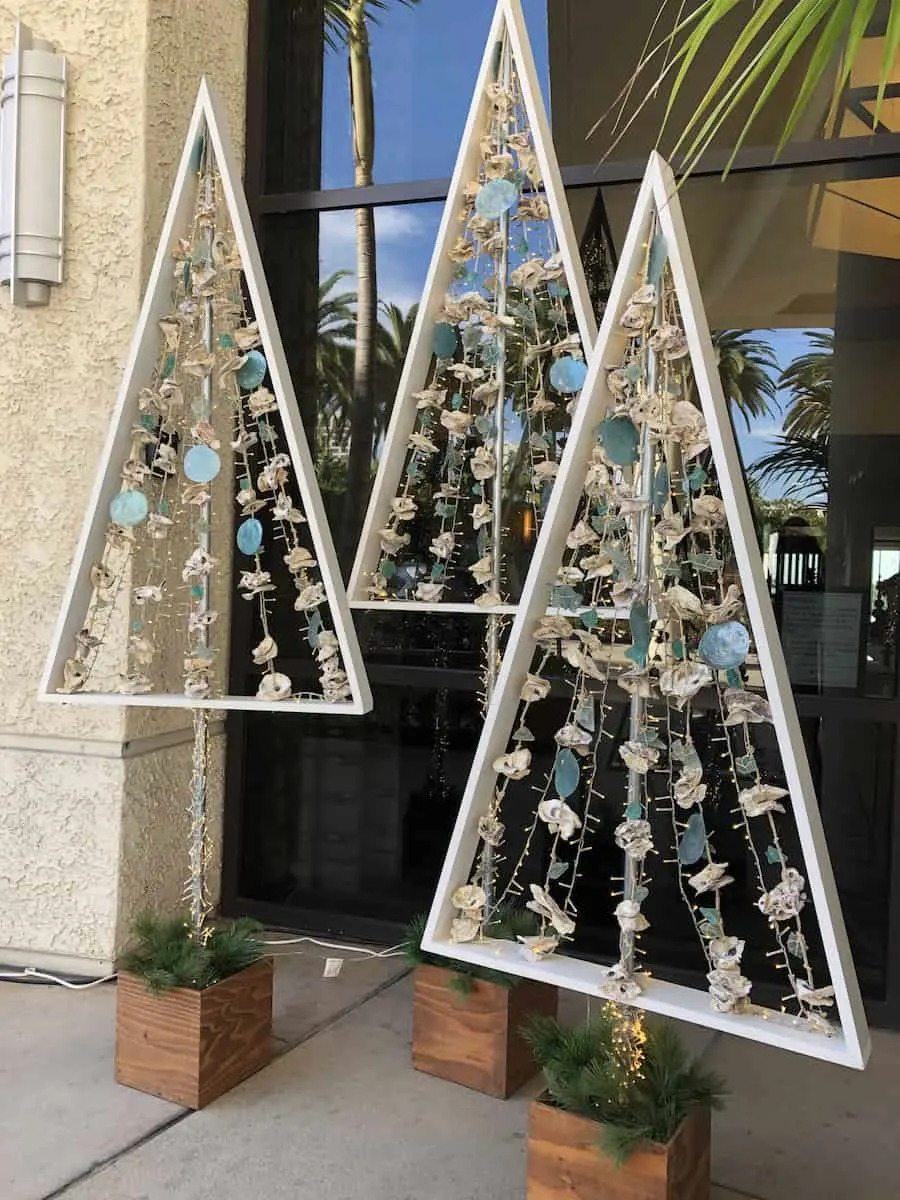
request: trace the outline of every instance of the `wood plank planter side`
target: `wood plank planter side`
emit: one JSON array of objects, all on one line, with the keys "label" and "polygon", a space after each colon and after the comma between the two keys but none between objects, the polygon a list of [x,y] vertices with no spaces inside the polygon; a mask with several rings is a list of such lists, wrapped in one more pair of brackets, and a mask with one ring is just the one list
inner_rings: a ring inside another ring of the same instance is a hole
[{"label": "wood plank planter side", "polygon": [[527,1200],[710,1200],[710,1112],[700,1109],[687,1117],[667,1145],[649,1144],[640,1148],[620,1168],[599,1150],[600,1129],[596,1121],[563,1111],[538,1099],[531,1104],[529,1116]]},{"label": "wood plank planter side", "polygon": [[512,989],[475,979],[471,992],[462,994],[450,987],[453,970],[426,965],[416,968],[414,979],[413,1032],[412,1058],[416,1069],[499,1098],[507,1098],[538,1071],[530,1050],[520,1033],[520,1028],[531,1015],[556,1015],[558,998],[557,988],[525,980]]},{"label": "wood plank planter side", "polygon": [[149,994],[142,980],[124,973],[119,975],[117,991],[116,1081],[189,1108],[201,1108],[266,1065],[271,1059],[271,1032],[273,960],[265,959],[203,991],[179,988],[157,997]]}]

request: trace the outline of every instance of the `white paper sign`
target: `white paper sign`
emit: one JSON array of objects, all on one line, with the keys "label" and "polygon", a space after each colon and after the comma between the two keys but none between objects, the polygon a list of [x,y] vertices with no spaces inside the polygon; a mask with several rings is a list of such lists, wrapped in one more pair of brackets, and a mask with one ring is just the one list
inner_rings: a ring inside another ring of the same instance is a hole
[{"label": "white paper sign", "polygon": [[782,597],[782,615],[781,634],[784,653],[791,681],[796,685],[823,688],[857,689],[859,685],[863,610],[863,593],[854,592],[785,591]]}]

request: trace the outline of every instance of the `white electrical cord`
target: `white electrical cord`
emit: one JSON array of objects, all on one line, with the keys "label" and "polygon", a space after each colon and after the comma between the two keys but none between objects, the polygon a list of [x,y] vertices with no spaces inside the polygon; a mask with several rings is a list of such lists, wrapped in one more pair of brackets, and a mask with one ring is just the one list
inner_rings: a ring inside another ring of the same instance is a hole
[{"label": "white electrical cord", "polygon": [[304,944],[310,944],[320,948],[361,955],[365,958],[376,959],[384,959],[403,956],[403,943],[378,951],[361,946],[354,946],[328,942],[307,936],[300,936],[295,938],[277,939],[263,939],[265,946],[282,946]]},{"label": "white electrical cord", "polygon": [[20,972],[0,972],[0,979],[19,981],[26,979],[33,978],[47,981],[71,990],[85,990],[116,979],[116,973],[82,983],[75,983],[31,967],[26,967]]},{"label": "white electrical cord", "polygon": [[[362,956],[348,961],[364,961],[374,959],[388,959],[402,956],[403,943],[381,950],[373,950],[366,947],[327,942],[307,936],[300,937],[281,939],[262,939],[265,946],[269,947],[308,944],[324,949],[332,950]],[[32,967],[27,967],[20,971],[12,972],[0,972],[0,979],[17,982],[32,979],[45,981],[72,990],[83,990],[95,987],[101,984],[114,981],[117,977],[115,973],[81,983],[76,983]]]}]

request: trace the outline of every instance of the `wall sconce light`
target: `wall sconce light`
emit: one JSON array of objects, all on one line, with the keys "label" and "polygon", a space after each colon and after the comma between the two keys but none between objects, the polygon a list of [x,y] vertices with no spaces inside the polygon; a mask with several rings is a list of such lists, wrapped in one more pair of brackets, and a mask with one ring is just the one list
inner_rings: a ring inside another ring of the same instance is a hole
[{"label": "wall sconce light", "polygon": [[51,286],[62,283],[65,106],[67,85],[66,58],[55,53],[53,44],[33,36],[30,30],[20,22],[17,27],[16,49],[3,60],[0,96],[0,283],[9,284],[12,303],[18,306],[35,306],[49,304]]}]

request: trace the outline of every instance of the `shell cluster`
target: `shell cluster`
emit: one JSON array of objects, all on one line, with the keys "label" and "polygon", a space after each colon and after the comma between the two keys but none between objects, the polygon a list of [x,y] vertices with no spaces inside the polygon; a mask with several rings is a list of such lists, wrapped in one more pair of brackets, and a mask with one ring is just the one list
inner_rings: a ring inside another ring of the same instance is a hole
[{"label": "shell cluster", "polygon": [[[664,243],[657,232],[650,236],[646,265],[619,317],[621,359],[606,366],[608,407],[584,470],[583,489],[550,599],[550,610],[534,627],[534,658],[521,689],[518,717],[509,749],[494,760],[490,855],[477,854],[471,877],[497,904],[522,902],[542,921],[538,936],[520,939],[529,960],[552,954],[577,931],[577,881],[600,828],[608,830],[625,863],[624,884],[611,884],[613,915],[620,932],[621,958],[603,981],[602,995],[628,1004],[641,995],[643,940],[651,936],[653,874],[672,869],[705,958],[711,1007],[726,1014],[750,1011],[752,982],[740,969],[745,942],[727,932],[727,920],[740,901],[734,852],[749,862],[759,911],[768,920],[774,956],[791,981],[796,1019],[826,1033],[830,989],[816,986],[801,918],[808,904],[803,876],[789,863],[777,820],[789,817],[790,797],[753,733],[772,721],[733,558],[728,524]],[[545,704],[551,694],[568,699],[568,711],[549,744],[538,745],[529,725],[532,706]],[[522,852],[502,836],[505,801],[515,792],[518,804],[529,791],[535,796]],[[615,705],[630,709],[630,726],[607,721]],[[553,757],[550,772],[535,767],[540,755]],[[607,783],[611,771],[621,784],[617,795]],[[735,830],[742,831],[744,845],[734,851]],[[480,934],[490,936],[489,913]]]},{"label": "shell cluster", "polygon": [[[248,670],[258,673],[257,697],[266,702],[289,700],[298,689],[278,664],[279,647],[269,627],[274,607],[284,598],[283,563],[292,586],[297,625],[317,665],[321,697],[335,704],[350,699],[351,691],[336,638],[327,625],[328,599],[315,554],[303,541],[305,522],[275,395],[266,384],[268,367],[262,335],[245,299],[241,260],[230,228],[211,149],[205,142],[192,223],[172,251],[172,309],[158,322],[159,350],[156,370],[135,395],[129,454],[122,464],[120,489],[108,500],[109,518],[103,555],[90,569],[91,597],[86,619],[64,670],[61,692],[112,691],[127,695],[171,692],[172,647],[180,638],[183,694],[194,701],[214,699],[229,694],[225,659],[229,631],[212,601],[228,596],[233,562],[239,565],[237,592],[253,606],[258,633]],[[130,607],[127,645],[122,662],[113,643],[114,611],[119,600]]]},{"label": "shell cluster", "polygon": [[[448,253],[456,273],[431,330],[433,358],[428,379],[416,381],[409,395],[399,399],[415,408],[415,425],[409,437],[401,485],[378,532],[382,559],[368,583],[369,598],[411,600],[434,605],[452,596],[490,611],[504,601],[505,566],[496,535],[504,498],[524,493],[537,530],[557,471],[572,402],[587,373],[580,336],[570,328],[569,282],[557,243],[533,137],[509,45],[503,45],[496,79],[486,87],[478,173],[465,187],[458,236]],[[509,403],[522,426],[519,443],[498,461]]]}]

